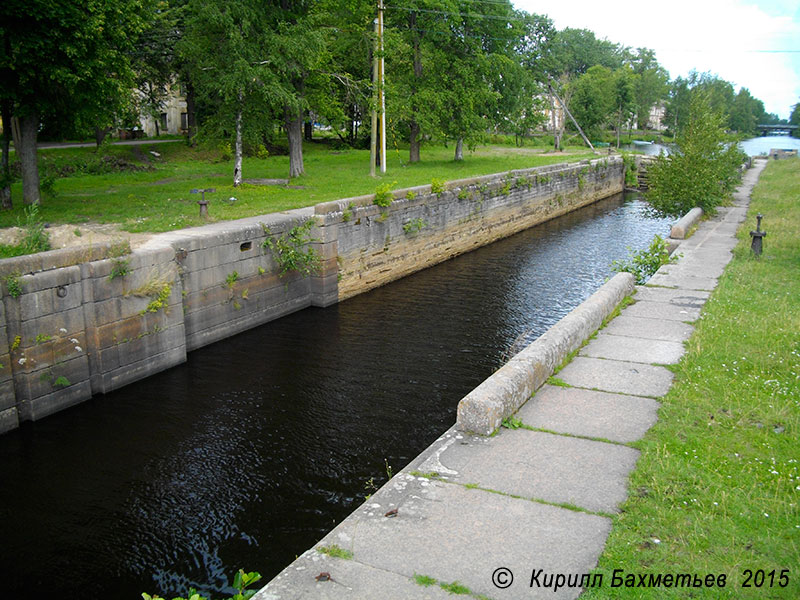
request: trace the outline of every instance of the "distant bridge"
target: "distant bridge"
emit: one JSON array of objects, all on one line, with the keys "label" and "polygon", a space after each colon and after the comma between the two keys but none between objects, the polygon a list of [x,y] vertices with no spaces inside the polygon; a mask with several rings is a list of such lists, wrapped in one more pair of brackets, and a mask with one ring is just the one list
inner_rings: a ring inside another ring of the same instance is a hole
[{"label": "distant bridge", "polygon": [[799,127],[796,125],[773,125],[759,124],[758,127],[763,137],[770,134],[784,134],[789,135]]}]

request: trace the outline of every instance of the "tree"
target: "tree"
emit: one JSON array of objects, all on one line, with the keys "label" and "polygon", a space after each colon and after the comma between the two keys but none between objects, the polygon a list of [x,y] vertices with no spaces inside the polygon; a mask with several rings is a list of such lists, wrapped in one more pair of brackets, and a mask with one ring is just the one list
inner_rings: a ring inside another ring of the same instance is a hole
[{"label": "tree", "polygon": [[639,48],[631,61],[635,76],[634,91],[638,128],[646,131],[649,122],[651,110],[656,103],[664,98],[666,94],[669,75],[657,62],[654,51],[646,48]]},{"label": "tree", "polygon": [[739,177],[739,168],[745,157],[738,147],[725,133],[725,117],[720,111],[712,109],[710,93],[701,89],[692,95],[686,126],[676,140],[677,150],[670,156],[660,155],[648,169],[648,190],[645,197],[657,213],[678,218],[697,205],[710,215],[732,190]]},{"label": "tree", "polygon": [[609,120],[615,106],[615,90],[613,73],[609,68],[599,65],[592,66],[572,84],[572,97],[569,107],[574,117],[589,136],[599,136]]},{"label": "tree", "polygon": [[792,132],[795,137],[800,137],[800,103],[793,105],[793,109],[789,119],[789,124],[798,126],[799,127]]},{"label": "tree", "polygon": [[24,203],[38,204],[40,199],[36,144],[39,125],[42,119],[81,119],[97,122],[103,121],[129,103],[133,80],[130,58],[133,43],[143,26],[146,0],[132,0],[122,3],[112,0],[96,0],[89,3],[76,0],[53,2],[46,0],[6,0],[0,4],[0,37],[4,41],[0,53],[0,102],[11,107],[12,113],[19,123],[19,138],[15,144],[22,171]]},{"label": "tree", "polygon": [[630,67],[624,66],[613,73],[614,100],[614,108],[616,115],[616,124],[615,126],[617,137],[616,147],[620,148],[620,136],[623,123],[631,119],[634,113],[636,107],[634,94],[635,92],[635,75]]}]

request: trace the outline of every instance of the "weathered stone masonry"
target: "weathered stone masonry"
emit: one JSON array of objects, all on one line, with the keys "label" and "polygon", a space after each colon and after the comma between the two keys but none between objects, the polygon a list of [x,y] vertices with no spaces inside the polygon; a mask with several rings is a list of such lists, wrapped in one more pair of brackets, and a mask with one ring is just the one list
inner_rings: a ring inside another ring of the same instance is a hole
[{"label": "weathered stone masonry", "polygon": [[[35,420],[186,361],[187,352],[309,306],[327,306],[619,192],[624,188],[622,160],[611,158],[530,169],[453,182],[437,194],[427,186],[395,192],[395,200],[386,209],[373,205],[373,195],[321,204],[312,207],[161,234],[130,254],[116,256],[112,245],[55,251],[0,261],[4,292],[0,310],[0,433],[17,427],[20,421]],[[316,218],[312,245],[322,257],[322,272],[306,279],[292,272],[280,278],[278,266],[270,250],[263,247],[267,235],[279,236],[310,218]]]}]

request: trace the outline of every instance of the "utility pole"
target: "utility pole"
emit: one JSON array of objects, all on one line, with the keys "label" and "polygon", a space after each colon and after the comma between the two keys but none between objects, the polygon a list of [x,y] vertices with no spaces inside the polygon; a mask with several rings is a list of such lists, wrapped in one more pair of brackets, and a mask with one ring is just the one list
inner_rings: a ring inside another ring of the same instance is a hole
[{"label": "utility pole", "polygon": [[380,52],[379,57],[379,80],[380,102],[380,126],[381,148],[380,156],[381,166],[381,173],[386,173],[386,131],[385,96],[384,86],[385,82],[384,73],[384,23],[383,19],[384,7],[383,0],[378,0],[378,15],[379,37]]},{"label": "utility pole", "polygon": [[386,133],[385,110],[384,73],[384,36],[383,15],[384,7],[383,0],[378,0],[378,13],[374,28],[376,39],[373,63],[373,108],[371,118],[370,171],[371,176],[376,176],[375,168],[379,155],[381,173],[386,173]]}]

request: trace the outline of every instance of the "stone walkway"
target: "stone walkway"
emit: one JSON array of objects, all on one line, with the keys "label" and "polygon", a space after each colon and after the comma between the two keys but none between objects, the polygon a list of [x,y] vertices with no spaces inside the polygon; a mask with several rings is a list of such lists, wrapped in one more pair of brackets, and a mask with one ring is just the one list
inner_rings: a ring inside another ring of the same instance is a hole
[{"label": "stone walkway", "polygon": [[[646,285],[638,287],[634,302],[597,334],[556,377],[565,385],[544,385],[516,414],[526,428],[502,429],[493,437],[474,436],[450,429],[313,548],[303,554],[256,595],[257,600],[300,598],[421,599],[454,598],[439,585],[457,583],[474,595],[496,599],[575,598],[580,594],[581,575],[594,569],[612,525],[611,517],[626,498],[628,474],[634,468],[639,452],[627,445],[641,438],[657,419],[658,399],[670,389],[673,373],[663,366],[679,362],[696,319],[732,255],[736,230],[745,218],[750,192],[765,164],[760,160],[748,171],[731,207],[723,208],[678,247],[679,261],[661,268]],[[346,552],[342,558],[324,553],[332,549]]]}]

